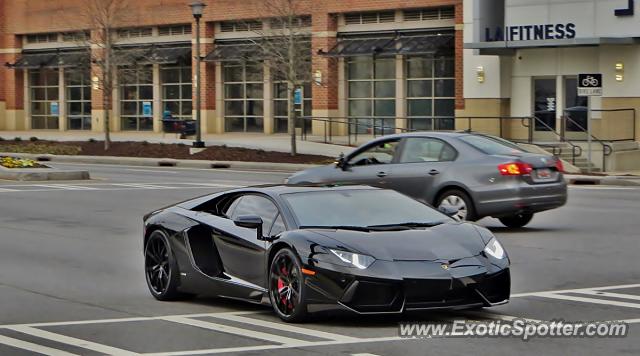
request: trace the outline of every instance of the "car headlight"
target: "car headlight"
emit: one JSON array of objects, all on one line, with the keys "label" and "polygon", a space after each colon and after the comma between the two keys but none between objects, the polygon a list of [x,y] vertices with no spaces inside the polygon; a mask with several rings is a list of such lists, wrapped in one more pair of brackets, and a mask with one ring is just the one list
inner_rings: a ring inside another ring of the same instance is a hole
[{"label": "car headlight", "polygon": [[344,262],[352,265],[360,269],[365,269],[371,265],[375,260],[373,257],[344,251],[330,249],[331,252]]},{"label": "car headlight", "polygon": [[486,246],[484,250],[485,253],[499,260],[505,258],[506,254],[504,249],[502,246],[495,237],[493,237]]}]

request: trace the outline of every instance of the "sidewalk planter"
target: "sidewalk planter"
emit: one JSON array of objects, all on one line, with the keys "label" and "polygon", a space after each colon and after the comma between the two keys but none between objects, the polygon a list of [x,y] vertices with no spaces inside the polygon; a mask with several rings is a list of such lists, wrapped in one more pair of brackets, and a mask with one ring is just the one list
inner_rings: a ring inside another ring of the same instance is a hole
[{"label": "sidewalk planter", "polygon": [[24,168],[22,169],[33,168],[49,168],[31,159],[25,158],[20,158],[8,156],[4,156],[0,158],[0,166],[10,169],[19,169]]},{"label": "sidewalk planter", "polygon": [[90,179],[89,171],[79,170],[71,171],[54,169],[41,164],[32,159],[8,156],[0,156],[0,179],[23,181],[39,181],[62,180],[85,180]]}]

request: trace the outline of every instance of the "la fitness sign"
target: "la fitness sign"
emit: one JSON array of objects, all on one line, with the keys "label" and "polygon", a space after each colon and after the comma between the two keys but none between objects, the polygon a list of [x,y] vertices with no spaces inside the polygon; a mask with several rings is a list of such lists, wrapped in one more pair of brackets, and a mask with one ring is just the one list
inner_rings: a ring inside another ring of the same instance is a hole
[{"label": "la fitness sign", "polygon": [[[490,27],[485,27],[485,42],[506,41],[539,41],[550,40],[573,39],[576,37],[576,24],[572,22],[566,23],[534,24],[525,25],[503,26],[498,26],[494,28]],[[628,17],[634,15],[635,4],[635,0],[628,0],[627,7],[613,10],[616,17]]]}]

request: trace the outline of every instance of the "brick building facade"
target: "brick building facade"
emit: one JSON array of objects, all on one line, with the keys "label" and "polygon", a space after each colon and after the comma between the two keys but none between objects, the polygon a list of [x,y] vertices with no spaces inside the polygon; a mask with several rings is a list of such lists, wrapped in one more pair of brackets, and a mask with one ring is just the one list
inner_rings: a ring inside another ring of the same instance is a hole
[{"label": "brick building facade", "polygon": [[[131,0],[126,12],[117,21],[116,45],[128,50],[144,49],[150,57],[146,68],[127,71],[127,82],[120,82],[113,91],[113,101],[108,109],[103,106],[101,90],[92,84],[99,68],[93,63],[91,70],[81,73],[74,61],[79,60],[84,45],[76,39],[77,34],[95,35],[85,13],[83,0],[40,1],[0,0],[0,88],[0,130],[102,130],[105,108],[112,112],[111,130],[160,131],[163,114],[168,111],[176,118],[192,118],[192,94],[196,89],[192,82],[196,63],[193,56],[196,34],[187,0]],[[433,129],[452,129],[455,112],[464,108],[462,80],[463,72],[462,0],[301,0],[301,7],[310,9],[298,15],[307,22],[311,45],[311,82],[305,85],[299,110],[302,116],[363,123],[357,130],[367,130],[366,126],[378,119],[387,126]],[[286,103],[277,81],[263,64],[249,64],[230,58],[204,62],[201,68],[203,133],[238,131],[271,133],[286,131],[282,110]],[[233,46],[252,37],[249,21],[266,27],[271,14],[258,12],[264,1],[254,0],[237,1],[207,0],[200,33],[202,56],[212,55],[220,46]],[[345,132],[347,125],[336,123],[336,132]],[[318,132],[323,129],[316,123],[312,127]]]}]

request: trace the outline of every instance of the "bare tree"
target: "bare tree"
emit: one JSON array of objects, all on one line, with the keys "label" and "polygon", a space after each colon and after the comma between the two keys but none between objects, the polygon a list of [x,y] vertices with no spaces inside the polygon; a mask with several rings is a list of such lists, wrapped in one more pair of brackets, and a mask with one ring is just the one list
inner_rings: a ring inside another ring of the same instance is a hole
[{"label": "bare tree", "polygon": [[105,136],[104,149],[108,151],[111,141],[110,130],[112,95],[116,85],[121,81],[127,79],[120,74],[123,67],[132,67],[137,65],[137,59],[143,57],[143,50],[129,51],[118,50],[114,45],[117,37],[117,29],[122,18],[131,13],[130,0],[84,0],[80,9],[80,16],[87,24],[90,34],[81,38],[85,47],[89,53],[90,63],[93,64],[92,83],[102,94],[102,102],[104,110],[103,128]]},{"label": "bare tree", "polygon": [[311,81],[311,37],[310,24],[311,2],[304,0],[261,0],[262,6],[259,10],[260,17],[265,21],[265,26],[252,26],[248,24],[249,29],[258,35],[258,39],[251,40],[259,49],[258,54],[269,68],[273,77],[287,83],[288,106],[287,110],[288,132],[291,142],[291,155],[297,155],[296,138],[296,132],[297,112],[295,106],[295,99],[296,91],[301,89],[305,82]]}]

